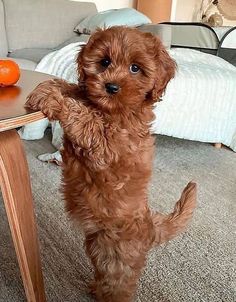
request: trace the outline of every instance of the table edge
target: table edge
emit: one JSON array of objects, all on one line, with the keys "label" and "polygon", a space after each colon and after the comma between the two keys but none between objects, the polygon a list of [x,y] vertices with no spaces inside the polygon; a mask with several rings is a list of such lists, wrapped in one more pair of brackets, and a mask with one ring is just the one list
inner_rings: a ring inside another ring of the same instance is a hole
[{"label": "table edge", "polygon": [[0,132],[1,132],[19,127],[23,126],[32,122],[38,121],[45,118],[45,116],[42,112],[38,111],[36,112],[28,113],[28,114],[12,118],[10,118],[3,120],[0,121]]}]

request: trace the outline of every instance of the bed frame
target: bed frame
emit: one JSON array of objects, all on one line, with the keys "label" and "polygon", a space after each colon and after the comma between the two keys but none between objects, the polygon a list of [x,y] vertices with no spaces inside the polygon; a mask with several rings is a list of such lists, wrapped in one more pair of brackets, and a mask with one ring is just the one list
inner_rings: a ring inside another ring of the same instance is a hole
[{"label": "bed frame", "polygon": [[217,56],[221,57],[235,66],[236,66],[236,26],[234,27],[233,27],[228,31],[225,34],[220,41],[219,47],[217,51]]},{"label": "bed frame", "polygon": [[208,25],[202,23],[196,22],[163,22],[160,23],[170,27],[172,35],[171,42],[171,47],[186,48],[195,49],[207,53],[221,57],[235,66],[236,66],[236,26],[227,31],[220,41],[216,33],[213,28]]}]

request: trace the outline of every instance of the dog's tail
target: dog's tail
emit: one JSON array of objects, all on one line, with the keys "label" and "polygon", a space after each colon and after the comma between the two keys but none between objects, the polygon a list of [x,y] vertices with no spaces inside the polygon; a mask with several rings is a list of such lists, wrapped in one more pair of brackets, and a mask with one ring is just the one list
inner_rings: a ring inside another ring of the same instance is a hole
[{"label": "dog's tail", "polygon": [[192,217],[194,209],[196,205],[196,191],[197,193],[196,183],[190,182],[185,188],[182,193],[180,198],[176,204],[173,212],[169,215],[165,215],[158,213],[153,213],[153,221],[156,230],[156,234],[153,246],[160,244],[169,240],[173,238],[185,229],[188,223]]}]

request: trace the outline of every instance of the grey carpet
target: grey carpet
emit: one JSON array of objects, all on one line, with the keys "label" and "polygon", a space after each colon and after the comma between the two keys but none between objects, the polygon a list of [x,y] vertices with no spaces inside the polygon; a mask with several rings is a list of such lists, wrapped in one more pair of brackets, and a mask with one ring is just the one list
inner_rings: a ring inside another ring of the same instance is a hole
[{"label": "grey carpet", "polygon": [[[236,154],[226,148],[218,150],[208,144],[158,136],[153,177],[150,187],[150,207],[169,213],[183,188],[189,180],[195,180],[198,184],[199,189],[198,198],[198,206],[193,220],[187,232],[169,243],[154,250],[150,253],[148,261],[139,284],[136,302],[190,302],[194,301],[227,302],[236,301],[236,173]],[[60,181],[60,168],[52,164],[45,164],[36,159],[36,155],[52,150],[49,138],[47,137],[40,141],[24,142],[31,173],[40,242],[44,276],[47,298],[48,302],[80,302],[93,301],[91,297],[86,293],[84,284],[92,277],[92,268],[83,251],[83,237],[80,230],[71,225],[64,212],[63,205],[58,189]],[[0,302],[18,302],[25,301],[25,297],[10,234],[3,204],[0,199]]]}]

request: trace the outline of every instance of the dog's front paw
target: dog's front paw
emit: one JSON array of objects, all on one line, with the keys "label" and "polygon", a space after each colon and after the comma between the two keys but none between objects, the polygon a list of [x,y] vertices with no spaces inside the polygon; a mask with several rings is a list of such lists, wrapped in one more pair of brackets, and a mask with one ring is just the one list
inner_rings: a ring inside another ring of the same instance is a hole
[{"label": "dog's front paw", "polygon": [[24,107],[35,111],[40,110],[42,110],[46,101],[51,93],[50,84],[51,81],[46,81],[40,84],[28,95],[27,100]]},{"label": "dog's front paw", "polygon": [[32,109],[30,110],[36,111],[40,110],[42,112],[50,119],[48,120],[57,120],[62,109],[62,107],[63,97],[61,93],[60,89],[61,88],[55,87],[53,79],[42,83],[37,86],[29,95],[25,104],[25,108]]},{"label": "dog's front paw", "polygon": [[30,93],[30,94],[27,98],[27,100],[25,104],[25,108],[30,109],[34,111],[36,111],[41,110],[42,104],[43,99],[40,96],[37,92],[37,91],[34,90],[34,91]]}]

